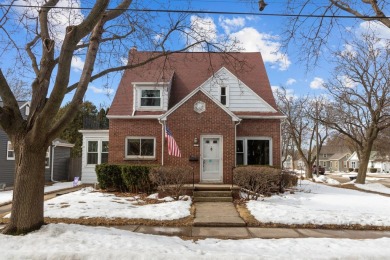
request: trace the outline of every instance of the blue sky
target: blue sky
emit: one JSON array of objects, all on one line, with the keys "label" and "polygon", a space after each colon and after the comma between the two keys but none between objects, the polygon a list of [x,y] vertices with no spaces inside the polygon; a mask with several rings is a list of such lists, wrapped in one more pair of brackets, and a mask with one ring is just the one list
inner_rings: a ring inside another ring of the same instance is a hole
[{"label": "blue sky", "polygon": [[[261,16],[217,14],[203,14],[199,16],[195,13],[189,17],[189,22],[196,23],[200,30],[207,29],[208,33],[205,37],[214,41],[220,37],[227,37],[240,41],[239,47],[244,51],[260,51],[263,57],[271,85],[274,89],[283,86],[288,88],[290,93],[297,95],[320,95],[324,92],[322,85],[330,76],[333,66],[327,59],[331,56],[330,52],[322,51],[320,61],[317,66],[312,66],[308,71],[304,63],[298,61],[302,54],[298,48],[291,45],[286,53],[280,49],[282,40],[282,34],[288,23],[287,18],[276,16]],[[258,11],[257,1],[241,0],[200,0],[191,2],[192,10],[199,10],[225,12],[239,12],[264,14],[285,13],[285,6],[284,1],[266,1],[268,4],[262,13]],[[122,73],[111,74],[110,80],[96,80],[89,85],[85,100],[92,101],[96,105],[109,106],[113,98]],[[341,21],[346,25],[345,33],[364,31],[368,23],[353,19]],[[72,83],[78,80],[84,62],[82,57],[74,57],[72,64]],[[164,0],[155,0],[146,2],[148,8],[164,9],[169,8]],[[171,0],[171,9],[187,9],[189,1],[181,0]],[[330,49],[339,49],[345,46],[335,36],[328,45]],[[157,26],[167,21],[167,14],[161,13],[159,18],[151,21]],[[60,16],[55,17],[60,21],[67,21],[70,17],[66,10],[61,10]],[[379,26],[375,29],[390,38],[390,30]],[[81,10],[75,10],[72,15],[78,17],[75,21],[84,15]],[[315,4],[326,4],[328,0],[317,0]],[[60,0],[60,4],[69,5],[68,1]],[[75,0],[76,4],[84,7],[82,2]],[[41,2],[41,0],[28,0],[32,3]],[[72,96],[67,94],[66,101],[70,100]],[[60,31],[64,29],[65,25],[59,25]],[[171,48],[175,49],[177,42],[172,44]],[[19,3],[26,4],[24,0]],[[121,58],[126,60],[126,55]],[[0,61],[0,65],[6,65]]]}]

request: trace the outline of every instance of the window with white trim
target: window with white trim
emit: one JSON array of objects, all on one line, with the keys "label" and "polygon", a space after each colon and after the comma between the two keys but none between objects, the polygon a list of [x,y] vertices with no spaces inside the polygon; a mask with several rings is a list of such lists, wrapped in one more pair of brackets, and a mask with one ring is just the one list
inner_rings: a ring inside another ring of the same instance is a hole
[{"label": "window with white trim", "polygon": [[50,148],[49,146],[46,152],[45,161],[45,167],[48,168],[50,167]]},{"label": "window with white trim", "polygon": [[128,158],[135,158],[154,159],[155,157],[155,150],[156,146],[155,143],[155,138],[153,137],[127,137],[126,140],[126,153],[125,157]]},{"label": "window with white trim", "polygon": [[226,105],[224,106],[228,106],[228,88],[224,86],[223,85],[220,89],[220,100],[221,104]]},{"label": "window with white trim", "polygon": [[236,161],[237,165],[272,165],[272,138],[250,137],[247,138],[241,138],[236,141]]},{"label": "window with white trim", "polygon": [[88,141],[87,154],[87,164],[98,164],[98,141]]},{"label": "window with white trim", "polygon": [[108,161],[109,142],[107,141],[103,141],[101,142],[102,146],[100,157],[100,163],[107,163]]},{"label": "window with white trim", "polygon": [[162,100],[161,95],[162,91],[159,89],[141,89],[140,106],[140,107],[145,108],[145,107],[148,108],[152,107],[153,108],[160,108],[162,105]]},{"label": "window with white trim", "polygon": [[10,140],[9,142],[8,140],[7,145],[7,160],[15,160],[15,157],[14,148]]},{"label": "window with white trim", "polygon": [[98,164],[107,163],[108,161],[109,146],[109,142],[106,140],[98,140],[94,139],[96,140],[88,140],[87,143],[87,152],[86,159],[87,165],[94,165]]}]

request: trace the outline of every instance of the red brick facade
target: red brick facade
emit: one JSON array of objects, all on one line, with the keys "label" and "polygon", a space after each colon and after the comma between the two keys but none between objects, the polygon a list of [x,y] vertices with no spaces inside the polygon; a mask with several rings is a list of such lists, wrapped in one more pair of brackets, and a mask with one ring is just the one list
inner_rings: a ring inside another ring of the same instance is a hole
[{"label": "red brick facade", "polygon": [[[168,155],[167,145],[164,141],[164,154],[162,159],[162,138],[163,130],[162,126],[157,119],[111,119],[109,135],[110,145],[109,162],[120,164],[150,164],[176,166],[190,166],[194,168],[195,183],[201,182],[201,146],[194,145],[194,139],[197,138],[200,144],[202,136],[222,136],[223,183],[229,184],[232,183],[232,171],[235,166],[235,130],[237,122],[233,121],[231,116],[208,97],[200,91],[199,91],[167,117],[166,123],[171,131],[181,151],[182,157],[175,157]],[[237,127],[237,137],[264,137],[271,138],[272,146],[272,161],[274,166],[280,166],[280,120],[276,119],[243,119]],[[125,159],[125,141],[128,136],[147,137],[156,137],[155,159],[145,160],[129,159]],[[200,100],[206,104],[206,110],[201,113],[194,112],[194,103]],[[190,161],[190,157],[198,159]]]}]

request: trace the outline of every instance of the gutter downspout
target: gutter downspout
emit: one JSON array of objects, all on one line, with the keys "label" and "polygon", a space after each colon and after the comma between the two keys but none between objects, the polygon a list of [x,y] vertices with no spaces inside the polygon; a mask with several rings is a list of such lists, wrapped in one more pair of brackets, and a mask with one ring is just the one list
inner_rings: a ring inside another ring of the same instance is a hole
[{"label": "gutter downspout", "polygon": [[165,122],[162,122],[160,119],[158,120],[159,122],[162,126],[162,143],[161,141],[162,146],[161,149],[162,147],[161,152],[162,150],[161,157],[161,164],[163,167],[164,163],[164,152],[165,136]]},{"label": "gutter downspout", "polygon": [[57,140],[55,143],[54,141],[54,146],[52,148],[52,157],[50,158],[51,160],[51,182],[57,182],[59,181],[55,181],[54,178],[54,163],[55,153],[55,149],[59,143]]},{"label": "gutter downspout", "polygon": [[[234,149],[234,156],[235,160],[234,164],[236,168],[237,166],[237,151],[236,153],[237,149],[237,127],[241,122],[242,119],[241,119],[235,123],[235,132]],[[232,177],[231,184],[232,184],[231,188],[233,188],[234,185],[233,176],[234,178],[233,174],[234,176],[233,172],[233,168],[232,171]]]}]

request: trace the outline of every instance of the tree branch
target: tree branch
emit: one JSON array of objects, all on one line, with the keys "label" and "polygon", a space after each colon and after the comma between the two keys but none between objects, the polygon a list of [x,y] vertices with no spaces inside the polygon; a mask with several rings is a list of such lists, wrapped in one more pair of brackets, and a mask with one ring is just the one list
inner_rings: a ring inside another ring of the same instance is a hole
[{"label": "tree branch", "polygon": [[36,35],[34,39],[32,41],[28,42],[25,49],[26,49],[27,53],[31,60],[33,69],[37,77],[39,74],[39,70],[37,61],[35,56],[31,49],[41,37],[41,35]]}]

